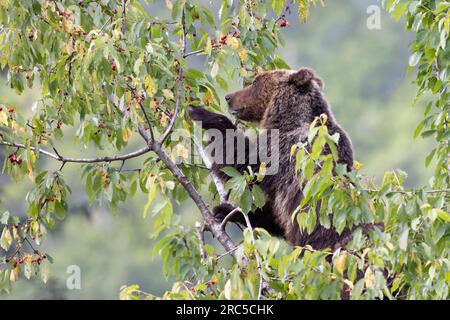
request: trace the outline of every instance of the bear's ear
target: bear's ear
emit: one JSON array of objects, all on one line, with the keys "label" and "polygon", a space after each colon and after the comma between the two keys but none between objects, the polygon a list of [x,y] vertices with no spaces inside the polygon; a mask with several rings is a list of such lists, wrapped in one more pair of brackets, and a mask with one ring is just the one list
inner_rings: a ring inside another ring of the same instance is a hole
[{"label": "bear's ear", "polygon": [[304,86],[308,84],[315,76],[315,74],[313,70],[308,68],[301,68],[300,70],[290,75],[289,80],[293,83],[298,86]]},{"label": "bear's ear", "polygon": [[315,84],[316,82],[317,84],[323,92],[324,87],[324,83],[322,79],[318,77],[315,77],[314,80]]},{"label": "bear's ear", "polygon": [[308,85],[313,81],[321,88],[319,89],[323,89],[324,85],[322,80],[318,77],[317,76],[313,70],[309,68],[301,68],[300,70],[290,75],[289,80],[290,82],[295,84],[296,86],[300,87]]}]

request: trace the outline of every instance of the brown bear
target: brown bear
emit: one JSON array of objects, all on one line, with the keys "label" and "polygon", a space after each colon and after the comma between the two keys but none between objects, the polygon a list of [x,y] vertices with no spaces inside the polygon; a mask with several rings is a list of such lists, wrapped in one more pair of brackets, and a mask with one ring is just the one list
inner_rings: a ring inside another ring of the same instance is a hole
[{"label": "brown bear", "polygon": [[[333,115],[329,104],[323,94],[323,82],[314,71],[308,68],[303,68],[298,71],[288,70],[279,70],[271,71],[258,75],[254,80],[252,84],[239,91],[229,94],[225,98],[229,105],[230,110],[239,120],[258,122],[260,129],[277,129],[279,133],[279,140],[278,171],[274,174],[265,176],[260,185],[265,194],[266,202],[262,209],[249,213],[249,217],[253,227],[261,227],[274,235],[283,237],[293,245],[303,246],[310,245],[315,249],[332,248],[342,245],[348,240],[350,231],[346,230],[340,235],[332,228],[326,229],[318,224],[312,233],[301,232],[297,223],[291,221],[291,215],[298,206],[302,198],[302,188],[298,176],[295,172],[295,161],[290,161],[290,150],[293,145],[307,139],[310,125],[314,119],[322,114],[326,114],[328,118],[327,124],[330,134],[338,133],[340,138],[338,144],[339,162],[345,164],[351,169],[353,162],[353,154],[351,142],[347,134],[339,125]],[[202,122],[203,129],[215,129],[225,134],[226,130],[239,130],[227,117],[206,110],[200,107],[190,107],[189,111],[191,119]],[[224,203],[213,209],[214,216],[221,221],[234,207],[228,203]],[[230,164],[241,172],[247,169],[248,163],[237,163]],[[225,164],[215,164],[214,168],[224,180],[226,177],[220,170]],[[244,223],[242,215],[235,214],[231,221],[239,223]],[[251,164],[255,169],[259,169],[259,164]]]}]

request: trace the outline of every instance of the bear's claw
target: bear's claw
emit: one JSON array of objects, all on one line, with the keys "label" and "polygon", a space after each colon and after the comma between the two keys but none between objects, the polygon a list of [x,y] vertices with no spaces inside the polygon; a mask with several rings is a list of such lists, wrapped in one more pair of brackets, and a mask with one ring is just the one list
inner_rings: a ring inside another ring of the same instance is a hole
[{"label": "bear's claw", "polygon": [[202,107],[195,107],[189,106],[188,109],[190,117],[193,121],[201,121],[203,128],[207,130],[212,129],[217,129],[223,131],[229,129],[236,129],[235,125],[230,121],[227,117],[220,114],[214,113],[207,110]]}]

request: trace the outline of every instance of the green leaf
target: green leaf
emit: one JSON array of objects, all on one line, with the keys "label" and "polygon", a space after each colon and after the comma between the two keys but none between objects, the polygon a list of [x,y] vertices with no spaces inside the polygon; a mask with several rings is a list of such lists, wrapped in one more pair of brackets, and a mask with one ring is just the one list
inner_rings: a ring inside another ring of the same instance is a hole
[{"label": "green leaf", "polygon": [[433,159],[436,153],[437,149],[436,148],[434,149],[426,156],[425,163],[425,167],[428,167]]},{"label": "green leaf", "polygon": [[252,205],[252,195],[250,191],[251,190],[245,189],[240,199],[240,207],[244,213],[247,213],[251,211]]},{"label": "green leaf", "polygon": [[221,169],[221,171],[222,171],[230,177],[241,177],[241,173],[239,171],[232,167],[228,166]]},{"label": "green leaf", "polygon": [[404,251],[406,251],[408,244],[409,233],[409,229],[407,226],[403,226],[402,231],[401,229],[399,240],[398,239],[399,248]]},{"label": "green leaf", "polygon": [[284,7],[285,0],[271,0],[271,5],[275,12],[277,16],[280,16]]},{"label": "green leaf", "polygon": [[10,215],[9,211],[5,211],[1,216],[0,221],[1,224],[7,225],[10,217]]},{"label": "green leaf", "polygon": [[396,20],[400,20],[400,19],[403,15],[405,12],[407,8],[407,3],[405,2],[401,2],[397,4],[391,14],[392,14],[392,17]]},{"label": "green leaf", "polygon": [[422,55],[422,53],[421,52],[417,52],[413,54],[412,54],[409,59],[409,66],[413,67],[417,65]]},{"label": "green leaf", "polygon": [[9,227],[5,226],[3,229],[0,239],[0,246],[3,250],[8,251],[13,241],[11,233],[9,229]]},{"label": "green leaf", "polygon": [[156,197],[157,191],[158,188],[156,183],[153,183],[149,191],[146,205],[144,206],[143,217],[144,218],[148,217],[147,216],[148,211],[155,197]]},{"label": "green leaf", "polygon": [[433,209],[437,215],[438,217],[447,222],[450,222],[450,214],[441,209]]},{"label": "green leaf", "polygon": [[47,282],[49,278],[50,270],[49,264],[46,260],[42,261],[40,267],[41,279],[44,283],[48,283]]},{"label": "green leaf", "polygon": [[252,189],[252,194],[254,199],[254,203],[257,208],[261,208],[264,206],[265,202],[265,195],[263,191],[260,186],[256,185],[254,185]]}]

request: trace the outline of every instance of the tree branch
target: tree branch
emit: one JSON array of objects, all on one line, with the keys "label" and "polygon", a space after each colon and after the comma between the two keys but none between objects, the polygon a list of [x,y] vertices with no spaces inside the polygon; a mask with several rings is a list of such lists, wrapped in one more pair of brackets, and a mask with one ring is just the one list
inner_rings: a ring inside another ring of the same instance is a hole
[{"label": "tree branch", "polygon": [[[154,136],[152,125],[152,122],[147,113],[145,109],[143,103],[138,101],[139,106],[143,113],[147,123],[149,127],[150,134],[152,142],[154,142],[155,141]],[[137,98],[138,98],[138,94],[136,92],[135,88],[131,87],[133,86],[128,85],[128,87],[131,91],[134,97]]]},{"label": "tree branch", "polygon": [[111,156],[92,158],[81,158],[65,157],[58,154],[55,149],[56,154],[50,152],[42,149],[37,149],[32,146],[28,147],[24,144],[14,143],[4,141],[0,141],[0,145],[8,146],[11,147],[15,147],[23,149],[29,149],[33,151],[37,151],[42,154],[49,157],[61,162],[66,163],[93,163],[106,162],[123,161],[140,156],[152,150],[147,146],[130,153],[122,155],[116,156]]},{"label": "tree branch", "polygon": [[[250,240],[252,245],[254,247],[255,243],[254,230],[252,226],[249,218],[247,214],[243,212],[241,208],[237,207],[231,211],[225,218],[222,222],[220,226],[223,231],[227,223],[236,213],[240,213],[243,215],[246,225],[249,230],[251,236]],[[257,300],[262,300],[262,295],[263,297],[262,291],[264,287],[268,287],[267,283],[264,279],[262,269],[262,264],[258,253],[256,248],[254,248],[254,254],[257,265],[258,272],[260,277]]]},{"label": "tree branch", "polygon": [[[236,249],[236,245],[228,235],[221,227],[221,224],[216,221],[208,207],[201,196],[192,184],[190,180],[186,177],[179,167],[172,161],[163,147],[163,143],[167,138],[172,130],[176,120],[178,113],[181,100],[182,88],[183,71],[180,65],[178,76],[178,90],[175,111],[168,128],[159,143],[155,143],[141,124],[137,124],[138,131],[141,136],[147,143],[149,149],[155,152],[158,157],[165,165],[177,180],[185,189],[198,208],[203,217],[205,224],[213,235],[225,249],[228,252],[233,253]],[[182,18],[182,56],[184,56],[186,51],[186,30],[184,18],[184,11],[183,9]],[[108,96],[109,100],[118,111],[125,116],[127,115],[127,110],[122,110],[116,105],[112,96]]]},{"label": "tree branch", "polygon": [[200,54],[198,53],[203,53],[204,51],[204,49],[200,49],[198,50],[197,50],[190,52],[184,54],[183,57],[184,58],[186,58],[190,56]]},{"label": "tree branch", "polygon": [[[182,92],[183,70],[179,64],[179,69],[177,83],[177,95],[174,114],[171,119],[168,127],[161,139],[160,144],[162,145],[170,134],[173,129],[176,120],[178,115],[181,100]],[[183,58],[185,56],[187,43],[186,39],[185,12],[183,7],[181,20],[182,32],[182,49],[181,49]]]},{"label": "tree branch", "polygon": [[198,192],[194,187],[191,182],[184,174],[180,169],[169,157],[165,151],[160,144],[156,144],[153,146],[153,150],[158,156],[161,160],[171,172],[178,181],[183,186],[199,209],[206,223],[213,235],[221,244],[227,251],[229,251],[235,248],[235,244],[231,239],[221,227],[221,224],[215,221],[214,217],[201,196]]},{"label": "tree branch", "polygon": [[258,271],[260,279],[259,280],[258,296],[257,297],[258,300],[262,300],[263,295],[262,292],[265,281],[263,277],[262,266],[262,264],[259,255],[255,246],[255,242],[254,231],[250,222],[248,215],[241,211],[242,215],[243,215],[246,222],[247,228],[249,229],[251,236],[251,241],[254,248],[254,253]]},{"label": "tree branch", "polygon": [[121,28],[122,34],[125,34],[126,30],[126,0],[122,0],[122,17],[123,21],[122,22],[122,26]]},{"label": "tree branch", "polygon": [[[236,248],[236,245],[221,227],[220,223],[214,220],[213,216],[203,199],[194,187],[191,182],[184,174],[181,170],[170,158],[160,143],[152,143],[152,139],[147,133],[145,129],[141,124],[137,124],[138,131],[142,138],[147,142],[148,148],[156,153],[159,158],[171,172],[180,184],[183,186],[199,209],[208,228],[215,237],[227,251],[234,252]],[[119,112],[126,116],[127,114],[126,110],[121,110],[114,102],[113,98],[109,97],[110,101]]]},{"label": "tree branch", "polygon": [[219,196],[220,203],[224,203],[228,201],[228,193],[225,188],[222,182],[222,181],[216,172],[212,170],[212,164],[210,160],[206,154],[203,147],[199,141],[194,137],[193,136],[193,141],[196,146],[199,153],[206,167],[209,171],[209,173],[215,185],[218,192]]},{"label": "tree branch", "polygon": [[226,256],[230,254],[233,254],[239,247],[239,245],[237,246],[231,250],[224,253],[216,257],[216,261],[217,261]]},{"label": "tree branch", "polygon": [[202,260],[206,259],[207,256],[205,251],[204,248],[205,243],[204,239],[203,230],[201,223],[197,221],[195,224],[195,229],[197,237],[199,241],[199,249],[201,257]]},{"label": "tree branch", "polygon": [[[450,189],[436,189],[432,190],[429,190],[425,191],[425,193],[430,194],[449,193],[450,193]],[[401,190],[390,190],[392,191],[388,191],[388,193],[410,194],[414,192],[414,190],[409,191]],[[376,189],[365,189],[366,192],[373,193],[377,193],[381,191],[377,189]]]},{"label": "tree branch", "polygon": [[159,144],[163,144],[168,137],[172,131],[176,120],[178,115],[181,98],[182,92],[182,84],[183,72],[181,66],[180,66],[177,83],[177,95],[174,114],[171,119],[169,125],[167,129],[164,133]]}]

